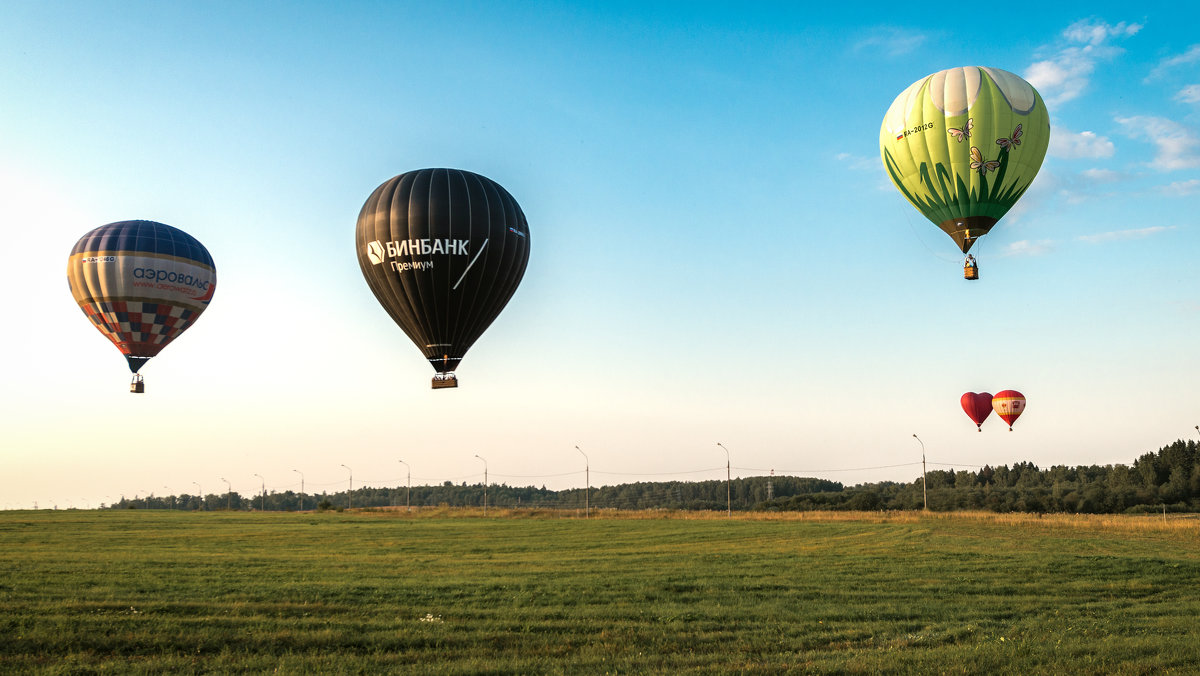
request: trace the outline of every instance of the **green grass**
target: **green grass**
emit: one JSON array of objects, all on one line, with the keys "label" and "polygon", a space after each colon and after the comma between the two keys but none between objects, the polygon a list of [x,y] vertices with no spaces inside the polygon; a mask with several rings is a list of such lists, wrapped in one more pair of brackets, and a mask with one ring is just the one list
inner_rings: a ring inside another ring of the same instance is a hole
[{"label": "green grass", "polygon": [[699,673],[862,672],[981,673],[1196,673],[1200,628],[1200,532],[1194,522],[1164,524],[1149,518],[1009,518],[980,515],[812,515],[685,518],[572,518],[444,512],[414,517],[392,513],[296,513],[0,512],[0,670],[10,673],[145,673],[235,672],[326,673]]}]

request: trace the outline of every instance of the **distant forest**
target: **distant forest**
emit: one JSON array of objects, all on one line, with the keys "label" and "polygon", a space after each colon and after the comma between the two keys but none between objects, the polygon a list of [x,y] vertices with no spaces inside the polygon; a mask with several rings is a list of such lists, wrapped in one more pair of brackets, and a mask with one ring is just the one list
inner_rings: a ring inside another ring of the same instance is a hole
[{"label": "distant forest", "polygon": [[[798,511],[821,510],[920,510],[926,493],[930,511],[985,510],[999,512],[1088,513],[1200,512],[1200,455],[1196,441],[1178,441],[1140,457],[1131,465],[1054,466],[1043,470],[1029,462],[970,470],[935,470],[927,473],[925,492],[920,475],[908,483],[886,482],[866,483],[848,487],[836,481],[788,476],[739,478],[728,484],[728,504],[732,510]],[[379,488],[365,487],[346,492],[301,495],[292,491],[250,496],[237,493],[124,498],[108,507],[117,509],[134,508],[200,510],[296,510],[424,506],[483,507],[485,490],[484,485],[446,482],[441,485]],[[726,510],[727,502],[726,480],[692,482],[642,482],[592,488],[586,498],[592,509]],[[584,488],[555,491],[544,488],[491,484],[486,487],[487,506],[501,508],[584,509]]]}]

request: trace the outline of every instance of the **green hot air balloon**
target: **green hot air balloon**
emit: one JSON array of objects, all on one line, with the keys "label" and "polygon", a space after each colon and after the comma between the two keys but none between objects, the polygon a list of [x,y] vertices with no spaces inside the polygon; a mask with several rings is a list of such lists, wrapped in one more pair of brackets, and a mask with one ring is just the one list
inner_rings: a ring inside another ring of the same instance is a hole
[{"label": "green hot air balloon", "polygon": [[[880,133],[881,158],[893,183],[913,206],[952,238],[965,254],[1015,204],[1028,188],[1040,168],[1048,146],[1050,129],[1048,114],[1042,98],[1030,84],[1015,74],[989,67],[971,66],[940,71],[914,82],[897,97],[885,114]],[[967,279],[976,279],[979,273],[973,257],[968,254],[964,269]]]}]

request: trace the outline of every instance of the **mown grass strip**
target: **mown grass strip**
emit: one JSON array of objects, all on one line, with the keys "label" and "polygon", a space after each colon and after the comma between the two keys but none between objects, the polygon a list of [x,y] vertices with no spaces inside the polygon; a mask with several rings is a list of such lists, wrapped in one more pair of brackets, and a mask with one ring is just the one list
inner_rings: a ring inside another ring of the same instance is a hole
[{"label": "mown grass strip", "polygon": [[61,673],[108,669],[129,673],[209,671],[374,672],[412,668],[431,673],[647,672],[916,671],[1102,672],[1127,673],[1193,669],[1200,598],[1199,525],[1194,521],[1125,517],[1007,517],[999,515],[851,514],[748,515],[642,514],[581,519],[559,512],[503,515],[431,510],[410,517],[406,512],[230,514],[132,511],[0,513],[0,667],[10,672]]}]

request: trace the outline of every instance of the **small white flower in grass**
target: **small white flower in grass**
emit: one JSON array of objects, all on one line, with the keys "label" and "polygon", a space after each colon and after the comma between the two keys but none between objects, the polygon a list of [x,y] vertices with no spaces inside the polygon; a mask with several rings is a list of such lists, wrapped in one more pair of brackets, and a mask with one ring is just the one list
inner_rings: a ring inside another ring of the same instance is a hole
[{"label": "small white flower in grass", "polygon": [[431,613],[427,613],[424,617],[418,619],[422,622],[439,623],[443,623],[443,619],[440,615],[436,616],[432,615]]}]

